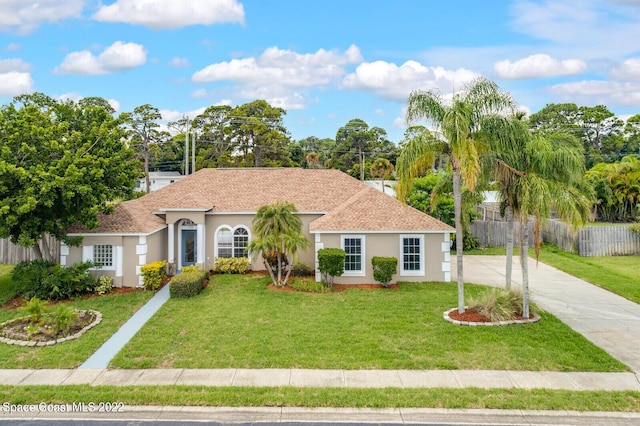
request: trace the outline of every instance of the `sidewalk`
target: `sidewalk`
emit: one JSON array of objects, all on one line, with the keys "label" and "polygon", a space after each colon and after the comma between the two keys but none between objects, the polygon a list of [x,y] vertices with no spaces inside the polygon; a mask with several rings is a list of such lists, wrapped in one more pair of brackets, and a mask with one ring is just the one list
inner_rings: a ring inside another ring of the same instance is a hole
[{"label": "sidewalk", "polygon": [[583,372],[544,372],[488,370],[321,370],[299,369],[76,369],[0,369],[0,382],[4,385],[76,385],[81,384],[94,386],[179,385],[207,386],[312,387],[371,388],[395,387],[400,388],[457,388],[474,387],[483,388],[558,389],[575,390],[640,391],[640,376],[631,372],[611,373]]}]

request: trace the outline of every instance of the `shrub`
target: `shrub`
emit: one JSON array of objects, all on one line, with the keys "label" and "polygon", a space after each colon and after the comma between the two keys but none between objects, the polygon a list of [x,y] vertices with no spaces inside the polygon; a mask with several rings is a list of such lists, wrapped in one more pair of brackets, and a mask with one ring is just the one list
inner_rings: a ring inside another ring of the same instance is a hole
[{"label": "shrub", "polygon": [[55,328],[56,332],[60,332],[68,329],[78,318],[78,312],[73,308],[69,306],[63,305],[59,305],[54,312]]},{"label": "shrub", "polygon": [[629,226],[629,230],[633,233],[640,235],[640,223],[636,223]]},{"label": "shrub", "polygon": [[332,291],[332,287],[329,287],[320,282],[316,282],[314,279],[306,278],[296,278],[291,281],[290,287],[297,291],[303,292],[320,293],[327,293]]},{"label": "shrub", "polygon": [[170,297],[175,298],[185,298],[192,297],[198,294],[203,290],[205,281],[208,276],[208,272],[199,270],[198,271],[188,272],[182,272],[171,279],[170,286]]},{"label": "shrub", "polygon": [[112,291],[113,287],[113,278],[108,276],[103,276],[98,277],[96,288],[95,286],[94,292],[99,295],[103,295],[107,294]]},{"label": "shrub", "polygon": [[294,266],[292,270],[293,276],[296,277],[303,277],[312,276],[314,271],[310,266],[304,263],[299,262],[294,265]]},{"label": "shrub", "polygon": [[382,284],[383,287],[388,287],[388,286],[397,270],[398,259],[394,257],[388,257],[374,256],[372,259],[373,273],[374,279]]},{"label": "shrub", "polygon": [[64,268],[58,264],[41,260],[22,262],[13,269],[12,278],[17,283],[17,291],[20,296],[29,299],[35,297],[42,299],[48,299],[57,300],[70,298],[93,292],[96,285],[96,281],[88,270],[94,266],[94,262],[80,262]]},{"label": "shrub", "polygon": [[215,272],[223,274],[243,274],[248,271],[250,266],[250,262],[248,258],[240,257],[238,258],[218,258],[214,264],[213,269]]},{"label": "shrub", "polygon": [[344,272],[344,265],[346,254],[344,250],[336,248],[327,248],[318,250],[318,268],[322,275],[322,279],[325,284],[329,286],[333,285],[334,277],[341,276]]},{"label": "shrub", "polygon": [[161,260],[163,261],[158,261],[147,264],[141,267],[141,273],[143,277],[143,284],[146,290],[157,290],[160,286],[162,282],[166,277],[166,260]]},{"label": "shrub", "polygon": [[[517,315],[521,315],[523,310],[523,295],[521,291],[513,289],[508,290],[499,288],[491,288],[478,296],[469,300],[469,308],[474,309],[494,322],[513,319]],[[540,310],[534,303],[530,302],[529,309],[531,316],[538,314]]]}]

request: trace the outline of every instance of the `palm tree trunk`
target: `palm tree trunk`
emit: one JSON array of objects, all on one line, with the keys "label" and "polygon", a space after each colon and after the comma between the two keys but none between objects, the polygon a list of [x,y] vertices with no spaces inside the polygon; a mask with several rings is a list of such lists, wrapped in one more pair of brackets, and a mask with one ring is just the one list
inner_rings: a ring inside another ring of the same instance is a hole
[{"label": "palm tree trunk", "polygon": [[462,192],[460,171],[456,161],[454,161],[453,174],[454,215],[455,215],[456,244],[457,266],[458,305],[458,312],[461,314],[465,312],[464,295],[463,261],[463,230],[461,216]]},{"label": "palm tree trunk", "polygon": [[514,243],[513,239],[514,227],[513,210],[511,206],[507,206],[505,210],[506,222],[507,222],[506,241],[506,270],[505,274],[506,284],[506,289],[509,290],[511,286],[513,260],[513,249]]},{"label": "palm tree trunk", "polygon": [[521,220],[521,257],[520,255],[522,270],[523,311],[521,315],[525,318],[529,319],[529,288],[528,265],[528,246],[529,242],[528,229],[528,217]]}]

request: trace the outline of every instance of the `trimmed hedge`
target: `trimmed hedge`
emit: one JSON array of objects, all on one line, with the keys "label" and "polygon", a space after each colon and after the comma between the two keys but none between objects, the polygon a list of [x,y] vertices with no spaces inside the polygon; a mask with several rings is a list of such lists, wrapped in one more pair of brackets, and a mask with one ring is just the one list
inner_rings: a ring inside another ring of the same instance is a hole
[{"label": "trimmed hedge", "polygon": [[205,282],[208,277],[208,271],[193,271],[191,272],[183,272],[173,277],[169,285],[170,287],[170,297],[175,298],[186,298],[196,296],[203,290]]},{"label": "trimmed hedge", "polygon": [[334,277],[341,276],[344,272],[344,266],[346,255],[344,250],[336,248],[326,248],[318,250],[318,268],[322,275],[322,279],[325,284],[329,286],[333,284]]},{"label": "trimmed hedge", "polygon": [[397,270],[398,259],[394,257],[390,257],[374,256],[372,259],[373,273],[374,279],[380,283],[384,287],[388,286]]},{"label": "trimmed hedge", "polygon": [[244,274],[248,271],[250,266],[250,262],[248,258],[241,257],[239,258],[218,258],[215,262],[213,266],[214,272],[224,274],[226,273],[231,274]]}]

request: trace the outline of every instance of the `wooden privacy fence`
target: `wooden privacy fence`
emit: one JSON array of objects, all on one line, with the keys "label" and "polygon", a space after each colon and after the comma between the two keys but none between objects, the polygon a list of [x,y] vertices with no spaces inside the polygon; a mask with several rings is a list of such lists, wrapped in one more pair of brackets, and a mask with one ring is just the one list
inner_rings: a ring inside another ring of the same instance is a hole
[{"label": "wooden privacy fence", "polygon": [[[0,239],[0,263],[5,264],[17,264],[23,261],[28,261],[36,259],[34,248],[27,248],[11,243],[9,239]],[[59,259],[60,244],[55,238],[48,236],[48,242],[53,252],[54,259]]]},{"label": "wooden privacy fence", "polygon": [[[547,220],[542,226],[542,241],[553,243],[565,251],[576,253],[585,257],[593,256],[640,255],[640,236],[631,232],[628,226],[623,225],[617,226],[587,226],[577,230],[572,230],[570,226],[558,220]],[[483,247],[501,247],[506,246],[506,222],[476,221],[471,226],[472,233],[479,238]],[[518,246],[520,225],[516,223],[514,235],[514,245]],[[531,221],[528,226],[530,246],[533,246],[533,236],[531,232]]]}]

